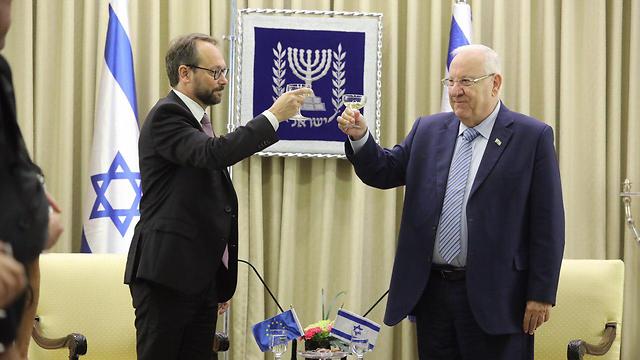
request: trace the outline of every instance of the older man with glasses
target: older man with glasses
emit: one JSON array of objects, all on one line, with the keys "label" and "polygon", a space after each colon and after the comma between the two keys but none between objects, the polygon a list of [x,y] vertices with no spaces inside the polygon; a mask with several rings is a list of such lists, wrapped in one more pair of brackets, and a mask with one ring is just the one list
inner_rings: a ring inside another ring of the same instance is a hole
[{"label": "older man with glasses", "polygon": [[533,360],[534,333],[549,317],[550,308],[555,302],[564,244],[564,214],[559,171],[551,128],[538,120],[510,110],[498,99],[502,83],[499,56],[491,49],[482,45],[470,45],[459,48],[450,66],[450,77],[441,81],[447,87],[452,111],[418,118],[406,138],[391,149],[381,148],[370,135],[364,117],[348,109],[338,118],[339,126],[349,137],[345,144],[347,156],[362,181],[377,188],[406,187],[404,208],[385,319],[387,325],[395,325],[408,315],[416,316],[419,357],[423,360],[483,359],[490,360]]},{"label": "older man with glasses", "polygon": [[234,188],[226,168],[278,141],[277,130],[280,122],[294,115],[311,89],[306,89],[285,93],[267,110],[233,132],[215,136],[205,107],[220,103],[227,80],[227,66],[215,40],[205,34],[190,34],[175,39],[168,49],[165,60],[167,73],[172,90],[151,109],[141,129],[139,143],[142,196],[140,209],[141,215],[133,236],[125,273],[125,283],[129,284],[135,309],[138,359],[151,360],[163,359],[210,360],[212,351],[218,304],[228,301],[235,291],[237,275],[238,235],[238,203]]}]

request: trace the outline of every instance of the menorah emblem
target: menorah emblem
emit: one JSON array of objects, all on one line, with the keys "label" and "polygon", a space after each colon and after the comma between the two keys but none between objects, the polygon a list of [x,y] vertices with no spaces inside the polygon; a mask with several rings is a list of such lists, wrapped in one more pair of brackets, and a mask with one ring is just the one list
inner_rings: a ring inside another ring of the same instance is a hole
[{"label": "menorah emblem", "polygon": [[[327,49],[317,50],[313,51],[309,49],[301,49],[289,47],[287,49],[289,66],[294,74],[308,85],[311,86],[312,82],[324,77],[330,69],[332,60],[332,49]],[[326,111],[325,105],[322,101],[321,97],[317,96],[306,97],[301,109],[307,111]]]}]

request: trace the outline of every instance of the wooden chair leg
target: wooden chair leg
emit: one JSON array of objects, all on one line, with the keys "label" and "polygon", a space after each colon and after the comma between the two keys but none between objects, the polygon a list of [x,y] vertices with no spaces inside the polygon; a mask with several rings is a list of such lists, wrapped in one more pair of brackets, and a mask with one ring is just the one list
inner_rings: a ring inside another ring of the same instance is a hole
[{"label": "wooden chair leg", "polygon": [[603,355],[607,353],[614,341],[616,337],[617,324],[614,322],[610,322],[605,325],[604,333],[600,343],[596,345],[588,343],[582,339],[572,340],[569,342],[567,350],[567,360],[583,360],[584,354],[595,355]]},{"label": "wooden chair leg", "polygon": [[36,317],[33,328],[32,337],[37,345],[44,349],[54,349],[69,348],[69,360],[79,360],[80,355],[85,355],[87,352],[87,340],[84,335],[77,333],[72,333],[65,336],[65,337],[53,339],[45,337],[40,326],[40,318]]}]

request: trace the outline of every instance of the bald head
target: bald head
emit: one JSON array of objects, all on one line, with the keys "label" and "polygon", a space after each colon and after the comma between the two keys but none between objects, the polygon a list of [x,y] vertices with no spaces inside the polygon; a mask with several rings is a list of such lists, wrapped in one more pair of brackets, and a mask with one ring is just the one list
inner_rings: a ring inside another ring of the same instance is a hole
[{"label": "bald head", "polygon": [[491,48],[487,46],[480,44],[472,44],[459,47],[452,52],[454,56],[454,60],[457,55],[464,54],[467,56],[475,58],[483,64],[484,70],[486,73],[490,73],[501,74],[501,68],[500,59],[497,53]]}]

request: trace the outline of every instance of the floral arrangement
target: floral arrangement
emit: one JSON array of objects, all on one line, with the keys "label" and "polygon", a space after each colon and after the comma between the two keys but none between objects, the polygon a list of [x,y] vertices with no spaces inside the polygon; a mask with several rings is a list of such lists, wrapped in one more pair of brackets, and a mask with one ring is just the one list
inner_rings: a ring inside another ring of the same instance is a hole
[{"label": "floral arrangement", "polygon": [[322,320],[311,324],[304,328],[304,333],[303,337],[305,344],[305,348],[307,351],[321,349],[340,349],[341,341],[331,335],[331,330],[333,326],[333,320],[328,319],[330,313],[337,300],[340,296],[346,294],[343,291],[339,292],[334,298],[327,311],[325,313],[325,299],[324,290],[323,288],[321,293],[322,297]]},{"label": "floral arrangement", "polygon": [[333,321],[327,320],[322,320],[315,323],[311,324],[304,329],[304,339],[306,340],[319,341],[317,342],[329,340],[333,337],[331,337],[330,332],[333,325]]}]

